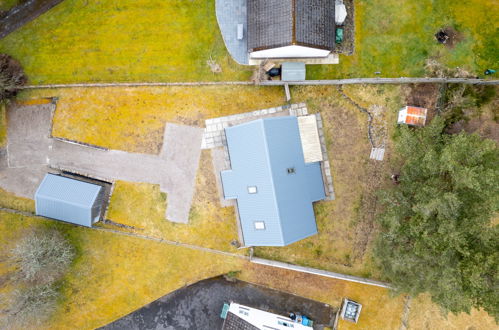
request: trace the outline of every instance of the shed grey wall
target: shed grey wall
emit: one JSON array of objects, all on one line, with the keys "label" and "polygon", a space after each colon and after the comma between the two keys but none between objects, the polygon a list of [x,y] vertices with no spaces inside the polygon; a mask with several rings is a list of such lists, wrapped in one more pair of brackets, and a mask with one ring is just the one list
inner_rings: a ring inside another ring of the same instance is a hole
[{"label": "shed grey wall", "polygon": [[35,194],[35,200],[36,214],[42,216],[71,223],[84,226],[91,227],[94,219],[100,214],[103,198],[104,188],[101,186],[52,174],[47,174],[38,188]]}]

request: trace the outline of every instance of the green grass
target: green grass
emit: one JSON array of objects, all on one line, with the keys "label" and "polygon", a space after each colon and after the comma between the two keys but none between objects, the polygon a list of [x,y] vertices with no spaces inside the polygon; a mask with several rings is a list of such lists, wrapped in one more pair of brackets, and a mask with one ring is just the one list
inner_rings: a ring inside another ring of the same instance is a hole
[{"label": "green grass", "polygon": [[[368,0],[356,1],[356,29],[355,52],[353,56],[340,56],[340,64],[331,66],[308,66],[308,79],[325,79],[355,77],[373,77],[377,71],[381,72],[380,77],[402,77],[421,76],[425,74],[424,66],[426,59],[431,57],[450,67],[460,67],[472,73],[481,74],[487,68],[493,68],[499,66],[499,57],[497,39],[498,25],[493,23],[499,20],[499,3],[494,0],[472,0],[468,1],[434,0],[407,1],[393,0],[380,1]],[[449,48],[436,42],[433,35],[442,27],[453,27],[463,38],[454,48]]]},{"label": "green grass", "polygon": [[6,11],[14,7],[15,6],[20,3],[20,0],[0,0],[0,11]]},{"label": "green grass", "polygon": [[[66,0],[45,14],[0,41],[0,52],[5,52],[20,60],[28,75],[32,84],[54,83],[146,81],[198,81],[249,80],[251,68],[236,64],[227,53],[216,22],[214,0],[152,0],[145,2],[130,0],[89,1],[83,0]],[[496,0],[471,0],[467,1],[433,0],[410,1],[392,0],[381,1],[367,0],[356,0],[356,29],[355,52],[352,56],[340,56],[340,65],[313,65],[307,67],[309,79],[324,79],[377,76],[373,73],[380,70],[382,77],[423,76],[425,59],[432,57],[451,67],[458,66],[479,75],[487,68],[499,68],[498,38],[499,4]],[[462,35],[462,41],[452,48],[437,44],[433,36],[441,27],[453,26]],[[206,63],[210,57],[222,66],[222,74],[213,74]]]},{"label": "green grass", "polygon": [[[238,66],[229,57],[218,29],[215,15],[214,0],[152,0],[145,2],[130,0],[86,1],[80,0],[66,0],[51,10],[0,41],[0,52],[6,52],[20,60],[32,84],[110,81],[187,81],[248,79],[251,73],[248,69]],[[223,73],[217,74],[212,73],[206,62],[210,57],[221,65]]]}]

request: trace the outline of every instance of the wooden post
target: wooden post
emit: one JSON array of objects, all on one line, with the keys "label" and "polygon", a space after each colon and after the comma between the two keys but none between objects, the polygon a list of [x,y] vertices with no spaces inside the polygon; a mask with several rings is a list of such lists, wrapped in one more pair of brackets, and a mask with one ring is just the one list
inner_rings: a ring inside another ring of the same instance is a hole
[{"label": "wooden post", "polygon": [[288,102],[291,100],[290,89],[289,91],[289,86],[286,82],[284,85],[286,97],[286,102]]}]

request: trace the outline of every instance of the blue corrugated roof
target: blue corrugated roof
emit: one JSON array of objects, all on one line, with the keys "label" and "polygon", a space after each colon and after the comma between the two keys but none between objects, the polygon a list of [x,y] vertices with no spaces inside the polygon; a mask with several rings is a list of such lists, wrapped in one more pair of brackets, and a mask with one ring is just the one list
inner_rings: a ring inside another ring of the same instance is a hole
[{"label": "blue corrugated roof", "polygon": [[35,194],[36,212],[39,215],[91,227],[92,221],[92,208],[102,188],[101,186],[52,174],[47,174],[38,188]]},{"label": "blue corrugated roof", "polygon": [[[296,117],[279,117],[258,120],[225,129],[231,164],[231,170],[221,172],[225,199],[236,199],[240,218],[245,246],[284,246],[317,233],[314,213],[312,203],[325,198],[321,169],[318,162],[305,164],[303,155],[297,119]],[[265,230],[255,229],[254,222],[265,222]],[[257,186],[257,194],[247,193],[250,186]],[[294,173],[288,173],[288,169],[293,169]]]}]

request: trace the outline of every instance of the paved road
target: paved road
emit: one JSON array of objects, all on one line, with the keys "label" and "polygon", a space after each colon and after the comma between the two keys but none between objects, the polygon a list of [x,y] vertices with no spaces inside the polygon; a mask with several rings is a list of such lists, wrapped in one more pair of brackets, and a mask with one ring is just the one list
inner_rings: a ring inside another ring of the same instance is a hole
[{"label": "paved road", "polygon": [[185,329],[208,330],[221,329],[223,321],[219,316],[224,302],[233,301],[244,305],[274,312],[285,316],[290,311],[300,312],[311,317],[318,324],[334,324],[334,310],[329,306],[325,304],[286,293],[240,281],[234,283],[226,281],[222,276],[210,279],[204,280],[187,287],[180,289],[157,300],[101,328],[105,330],[124,329],[159,329],[178,330]]}]

